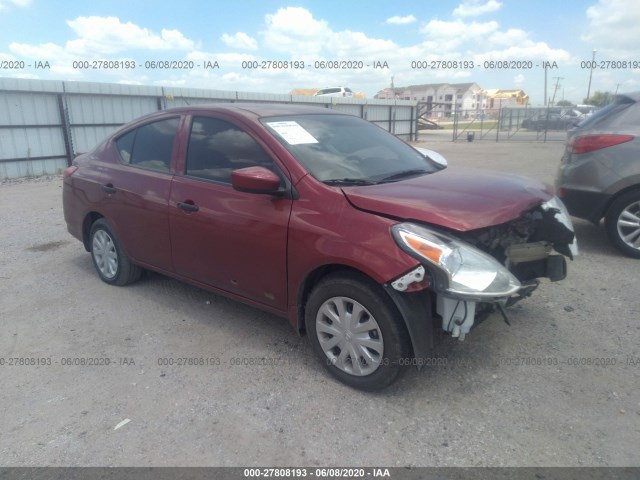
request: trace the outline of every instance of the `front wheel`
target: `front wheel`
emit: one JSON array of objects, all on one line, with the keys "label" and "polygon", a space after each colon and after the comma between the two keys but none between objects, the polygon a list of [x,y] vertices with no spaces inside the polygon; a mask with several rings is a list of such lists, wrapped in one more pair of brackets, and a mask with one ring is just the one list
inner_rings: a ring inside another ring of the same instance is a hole
[{"label": "front wheel", "polygon": [[94,222],[91,228],[90,235],[91,254],[94,265],[101,279],[105,282],[113,285],[122,286],[133,282],[139,279],[142,271],[137,265],[132,264],[121,247],[119,242],[110,225],[106,220],[102,218]]},{"label": "front wheel", "polygon": [[640,258],[640,191],[633,191],[623,195],[614,201],[609,209],[605,219],[605,224],[608,235],[614,245],[623,253],[631,257]]},{"label": "front wheel", "polygon": [[396,308],[381,287],[364,276],[352,274],[342,274],[326,277],[313,289],[306,305],[306,324],[310,341],[314,350],[330,373],[344,383],[352,387],[368,391],[378,390],[386,387],[399,378],[409,363],[408,359],[410,354],[408,332]]}]

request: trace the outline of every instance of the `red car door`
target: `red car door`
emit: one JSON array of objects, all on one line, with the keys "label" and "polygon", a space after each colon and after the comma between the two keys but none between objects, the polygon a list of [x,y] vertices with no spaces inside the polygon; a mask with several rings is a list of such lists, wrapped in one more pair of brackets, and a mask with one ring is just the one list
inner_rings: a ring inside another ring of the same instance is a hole
[{"label": "red car door", "polygon": [[172,270],[168,215],[168,203],[172,175],[172,161],[177,151],[175,139],[181,117],[176,116],[167,119],[157,120],[137,127],[118,137],[112,144],[118,160],[112,167],[103,169],[103,175],[100,188],[103,195],[102,210],[115,229],[128,255],[135,261],[168,271]]},{"label": "red car door", "polygon": [[264,146],[245,130],[234,123],[210,116],[197,116],[192,119],[187,148],[184,174],[173,177],[169,205],[169,219],[173,261],[176,273],[187,278],[227,291],[280,310],[285,310],[287,305],[287,268],[286,264],[287,232],[292,203],[291,199],[270,195],[246,193],[234,190],[231,185],[231,170],[259,165],[283,175]]}]

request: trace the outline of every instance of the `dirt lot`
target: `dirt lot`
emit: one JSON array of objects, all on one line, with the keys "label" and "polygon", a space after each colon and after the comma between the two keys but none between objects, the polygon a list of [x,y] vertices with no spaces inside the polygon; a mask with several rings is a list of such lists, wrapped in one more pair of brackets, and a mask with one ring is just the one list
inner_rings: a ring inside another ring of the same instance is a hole
[{"label": "dirt lot", "polygon": [[[640,303],[638,293],[640,262],[621,257],[608,243],[602,230],[582,221],[575,222],[582,254],[571,264],[567,280],[554,284],[544,283],[534,296],[511,309],[511,328],[496,316],[479,326],[462,342],[443,336],[435,353],[441,365],[411,372],[385,392],[374,394],[357,392],[332,380],[313,356],[305,338],[298,338],[285,320],[153,273],[128,288],[110,287],[99,280],[82,245],[67,233],[61,206],[61,178],[55,178],[3,183],[0,187],[0,300],[1,312],[0,465],[149,466],[303,465],[308,466],[384,465],[465,466],[601,466],[638,465],[640,438]],[[431,142],[428,134],[421,138],[449,158],[450,163],[517,172],[552,182],[563,146],[559,143]],[[163,365],[181,358],[190,358],[210,365]],[[250,365],[256,358],[272,365]],[[86,361],[110,365],[74,365]]]}]

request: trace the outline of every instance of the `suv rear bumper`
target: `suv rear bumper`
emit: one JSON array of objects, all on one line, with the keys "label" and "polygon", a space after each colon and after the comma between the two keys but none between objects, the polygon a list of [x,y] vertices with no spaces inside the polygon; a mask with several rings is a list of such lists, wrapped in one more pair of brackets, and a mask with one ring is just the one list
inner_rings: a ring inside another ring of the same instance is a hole
[{"label": "suv rear bumper", "polygon": [[609,194],[587,191],[568,189],[560,186],[558,190],[558,194],[572,216],[588,220],[596,225],[604,215],[606,207],[611,197]]}]

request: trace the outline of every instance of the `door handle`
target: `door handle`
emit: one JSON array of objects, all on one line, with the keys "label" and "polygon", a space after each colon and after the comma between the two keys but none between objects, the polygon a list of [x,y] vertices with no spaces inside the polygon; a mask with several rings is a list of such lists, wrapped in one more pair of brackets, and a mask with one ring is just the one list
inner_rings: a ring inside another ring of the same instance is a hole
[{"label": "door handle", "polygon": [[177,208],[190,212],[197,212],[199,209],[198,205],[196,205],[192,203],[182,202],[178,202],[177,204]]},{"label": "door handle", "polygon": [[117,189],[110,183],[108,184],[102,185],[101,188],[103,191],[109,194],[113,194],[116,193]]}]

